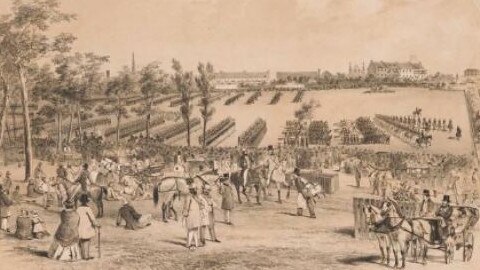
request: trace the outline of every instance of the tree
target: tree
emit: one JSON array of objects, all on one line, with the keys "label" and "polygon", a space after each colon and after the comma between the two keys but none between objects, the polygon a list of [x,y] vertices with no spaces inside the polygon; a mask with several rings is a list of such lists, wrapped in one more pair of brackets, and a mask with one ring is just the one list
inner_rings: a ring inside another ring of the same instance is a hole
[{"label": "tree", "polygon": [[24,133],[25,171],[25,180],[30,179],[32,172],[32,162],[33,154],[29,110],[29,101],[27,83],[27,68],[50,52],[65,52],[70,49],[70,45],[75,39],[72,35],[63,33],[53,38],[49,37],[47,33],[51,25],[67,21],[74,19],[74,15],[62,13],[59,8],[59,0],[33,0],[26,2],[21,0],[13,1],[12,11],[12,15],[1,17],[0,22],[1,35],[0,42],[1,54],[8,58],[14,66],[20,82],[21,96],[23,111]]},{"label": "tree", "polygon": [[106,95],[113,98],[107,102],[107,106],[101,106],[96,110],[102,114],[115,114],[117,122],[116,129],[116,143],[118,148],[120,140],[120,132],[121,122],[122,118],[129,118],[128,112],[126,108],[126,101],[125,97],[134,90],[135,84],[134,74],[131,73],[128,67],[124,67],[124,69],[116,76],[110,80],[107,84],[106,91]]},{"label": "tree", "polygon": [[[11,63],[7,59],[0,55],[0,86],[2,94],[2,99],[0,113],[0,147],[3,143],[5,130],[6,129],[7,111],[8,107],[10,106],[11,92],[12,81],[14,80],[14,68]],[[1,53],[1,48],[0,51]]]},{"label": "tree", "polygon": [[101,74],[101,66],[109,61],[109,57],[97,55],[89,52],[90,53],[75,54],[72,60],[77,77],[78,76],[76,88],[72,89],[69,96],[70,106],[70,126],[68,136],[68,142],[70,142],[72,134],[73,119],[76,115],[77,119],[78,132],[81,146],[83,144],[82,129],[82,119],[87,118],[89,114],[85,112],[92,110],[93,105],[86,100],[88,96],[95,92],[99,92],[105,89],[103,77]]},{"label": "tree", "polygon": [[176,89],[180,94],[181,101],[182,105],[180,107],[180,111],[182,118],[186,125],[187,133],[187,145],[189,146],[191,145],[190,134],[191,130],[190,129],[190,120],[193,108],[190,103],[191,99],[191,94],[193,86],[193,76],[191,72],[185,72],[182,67],[179,61],[173,58],[172,63],[172,68],[175,72],[173,76],[173,80],[175,84]]},{"label": "tree", "polygon": [[214,108],[211,108],[211,102],[210,98],[213,87],[211,83],[214,73],[213,66],[208,62],[206,66],[202,63],[198,63],[198,70],[199,76],[195,78],[197,86],[201,93],[201,102],[200,100],[201,107],[200,111],[203,121],[203,141],[202,143],[203,147],[206,147],[206,137],[207,123],[209,119],[210,119],[214,112]]},{"label": "tree", "polygon": [[150,128],[151,116],[154,112],[154,108],[153,104],[154,98],[160,94],[165,94],[167,89],[168,81],[168,76],[162,71],[160,67],[160,63],[156,62],[152,62],[143,68],[140,72],[140,77],[139,82],[140,86],[140,90],[143,96],[143,103],[138,107],[134,108],[134,110],[138,115],[145,116],[146,126],[146,133],[147,141],[150,137]]},{"label": "tree", "polygon": [[295,111],[294,115],[297,120],[296,126],[297,132],[295,136],[295,141],[298,141],[299,136],[306,127],[304,126],[304,122],[312,119],[314,110],[319,107],[320,107],[320,104],[314,100],[310,100],[310,102],[302,104],[301,108]]}]

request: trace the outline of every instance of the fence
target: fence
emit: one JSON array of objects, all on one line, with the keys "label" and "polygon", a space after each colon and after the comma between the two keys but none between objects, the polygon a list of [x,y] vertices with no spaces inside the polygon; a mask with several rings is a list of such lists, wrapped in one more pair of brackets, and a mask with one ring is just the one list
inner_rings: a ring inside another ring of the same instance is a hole
[{"label": "fence", "polygon": [[[382,203],[382,199],[375,197],[353,197],[353,206],[355,233],[355,238],[360,239],[373,239],[375,238],[374,234],[370,232],[366,221],[366,217],[363,211],[363,206],[368,205],[372,205],[376,207],[380,208]],[[411,218],[417,216],[419,205],[418,203],[409,201],[410,202],[398,202],[401,214],[408,218]]]},{"label": "fence", "polygon": [[338,174],[328,173],[323,173],[319,171],[304,171],[300,174],[310,181],[316,183],[320,184],[320,185],[327,195],[328,194],[335,194],[339,189],[339,178]]}]

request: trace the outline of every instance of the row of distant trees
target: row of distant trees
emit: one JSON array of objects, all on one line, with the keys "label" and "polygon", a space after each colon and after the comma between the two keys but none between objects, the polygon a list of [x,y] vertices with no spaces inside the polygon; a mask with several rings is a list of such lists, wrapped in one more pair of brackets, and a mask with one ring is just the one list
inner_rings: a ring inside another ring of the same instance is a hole
[{"label": "row of distant trees", "polygon": [[[78,128],[78,134],[82,134],[82,122],[95,114],[111,115],[116,118],[116,141],[118,146],[122,121],[129,116],[126,98],[134,92],[142,94],[141,103],[132,110],[139,116],[145,117],[147,138],[150,138],[150,120],[156,111],[153,103],[156,97],[176,90],[180,95],[182,102],[180,109],[183,120],[187,126],[187,144],[190,145],[190,121],[193,110],[191,99],[192,92],[197,90],[201,92],[200,112],[203,119],[203,131],[206,132],[208,122],[214,112],[210,102],[213,74],[213,65],[198,63],[198,74],[184,71],[179,61],[173,59],[172,66],[174,74],[170,76],[161,69],[159,62],[153,62],[143,67],[137,75],[126,68],[111,78],[107,78],[102,71],[103,65],[109,62],[109,57],[90,53],[72,52],[72,45],[77,38],[69,32],[51,36],[49,29],[54,25],[75,20],[75,15],[62,12],[59,0],[17,0],[12,2],[11,12],[0,17],[0,86],[2,95],[0,113],[0,146],[3,142],[8,112],[14,100],[20,100],[23,120],[23,139],[25,159],[25,179],[32,177],[32,161],[33,157],[31,121],[40,122],[55,118],[57,129],[57,151],[62,152],[64,141],[69,142],[73,139],[73,126],[76,121]],[[103,93],[109,97],[107,102],[98,106],[89,100],[93,93]],[[32,120],[30,111],[31,103],[36,103],[39,107]],[[64,122],[69,124],[68,132],[63,134]],[[78,137],[82,144],[82,136]]]}]

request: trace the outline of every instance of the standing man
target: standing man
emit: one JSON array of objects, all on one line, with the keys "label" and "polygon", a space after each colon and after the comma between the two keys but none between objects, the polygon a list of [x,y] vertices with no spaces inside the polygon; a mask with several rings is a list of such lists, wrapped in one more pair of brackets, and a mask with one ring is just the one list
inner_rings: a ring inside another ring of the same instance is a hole
[{"label": "standing man", "polygon": [[8,221],[11,214],[10,209],[10,207],[13,203],[10,199],[8,195],[4,192],[3,187],[4,186],[0,185],[0,229],[7,232],[11,232],[8,226]]},{"label": "standing man", "polygon": [[6,171],[5,179],[4,180],[3,184],[4,192],[8,195],[9,195],[11,190],[12,184],[11,175],[10,171]]},{"label": "standing man", "polygon": [[297,215],[299,216],[303,216],[303,210],[304,208],[308,208],[309,212],[311,218],[316,218],[314,206],[314,202],[313,195],[309,191],[307,187],[308,183],[308,181],[300,176],[300,169],[295,167],[293,175],[294,181],[294,182],[298,192],[297,203]]},{"label": "standing man", "polygon": [[229,225],[234,225],[231,221],[231,212],[234,208],[235,200],[234,198],[235,194],[233,189],[230,183],[229,174],[224,174],[222,178],[220,179],[221,183],[220,185],[219,192],[222,197],[222,200],[221,207],[224,212],[224,219],[226,224]]},{"label": "standing man", "polygon": [[243,186],[245,187],[247,184],[247,176],[251,167],[252,163],[251,159],[247,153],[246,148],[242,149],[242,154],[240,157],[239,162],[239,166],[241,169],[241,174],[243,177],[244,181]]},{"label": "standing man", "polygon": [[41,162],[39,162],[34,171],[33,175],[36,180],[42,179],[40,178],[42,177],[46,177],[46,175],[43,170],[43,163]]},{"label": "standing man", "polygon": [[68,175],[67,171],[63,165],[64,164],[60,164],[56,171],[57,177],[59,179],[63,180],[67,180],[68,176]]},{"label": "standing man", "polygon": [[81,191],[86,194],[88,194],[88,187],[91,182],[92,182],[90,178],[90,171],[88,170],[89,166],[87,163],[85,163],[82,168],[82,170],[79,175],[75,182],[80,184],[81,188]]},{"label": "standing man", "polygon": [[355,167],[355,175],[356,187],[359,188],[361,184],[361,173],[360,164],[357,164]]},{"label": "standing man", "polygon": [[423,192],[423,198],[420,207],[420,217],[433,217],[435,213],[435,205],[431,198],[430,191],[425,189]]}]

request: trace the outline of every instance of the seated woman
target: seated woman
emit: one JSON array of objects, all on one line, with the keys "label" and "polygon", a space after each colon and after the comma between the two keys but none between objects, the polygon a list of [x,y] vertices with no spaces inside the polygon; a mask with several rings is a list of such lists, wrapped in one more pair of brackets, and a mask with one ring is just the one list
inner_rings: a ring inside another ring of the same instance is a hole
[{"label": "seated woman", "polygon": [[16,230],[15,235],[18,239],[25,240],[29,240],[33,239],[33,230],[34,226],[32,218],[29,215],[28,211],[24,209],[20,209],[20,215],[17,217],[16,222]]},{"label": "seated woman", "polygon": [[152,216],[149,214],[142,215],[137,212],[131,205],[127,199],[122,198],[123,202],[123,206],[119,210],[116,223],[119,227],[124,220],[126,222],[125,229],[134,230],[143,228],[152,224]]},{"label": "seated woman", "polygon": [[48,254],[48,257],[56,260],[67,261],[76,261],[82,258],[81,257],[79,247],[79,222],[80,218],[78,214],[74,208],[74,203],[67,201],[65,205],[65,209],[61,212],[60,219],[60,224],[55,234],[53,243],[50,247]]}]

